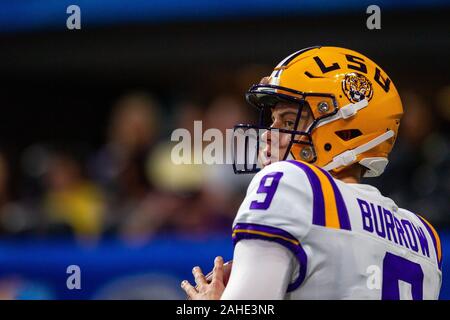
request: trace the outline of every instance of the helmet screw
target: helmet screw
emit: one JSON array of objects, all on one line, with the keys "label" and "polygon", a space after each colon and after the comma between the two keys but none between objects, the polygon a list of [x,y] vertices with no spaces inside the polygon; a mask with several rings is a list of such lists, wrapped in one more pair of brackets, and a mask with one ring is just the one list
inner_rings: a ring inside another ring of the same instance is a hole
[{"label": "helmet screw", "polygon": [[332,147],[333,146],[329,143],[326,143],[324,146],[325,151],[330,151]]},{"label": "helmet screw", "polygon": [[300,153],[301,158],[306,161],[311,161],[313,156],[313,152],[311,147],[309,146],[307,146],[303,148]]},{"label": "helmet screw", "polygon": [[327,102],[323,101],[321,102],[319,102],[317,106],[318,107],[318,111],[321,113],[327,113],[329,110],[329,104]]}]

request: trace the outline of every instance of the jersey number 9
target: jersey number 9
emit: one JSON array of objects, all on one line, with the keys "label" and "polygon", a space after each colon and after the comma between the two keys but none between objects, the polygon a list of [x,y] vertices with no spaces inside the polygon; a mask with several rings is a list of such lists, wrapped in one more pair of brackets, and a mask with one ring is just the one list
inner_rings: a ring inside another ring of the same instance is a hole
[{"label": "jersey number 9", "polygon": [[399,280],[411,284],[411,294],[413,300],[423,300],[423,286],[424,274],[420,265],[396,255],[387,252],[383,261],[383,273],[382,296],[382,300],[400,300]]},{"label": "jersey number 9", "polygon": [[261,179],[259,187],[256,194],[266,194],[265,199],[261,202],[256,200],[251,202],[250,209],[264,210],[268,209],[272,201],[278,186],[280,180],[283,175],[283,172],[273,172],[266,175]]}]

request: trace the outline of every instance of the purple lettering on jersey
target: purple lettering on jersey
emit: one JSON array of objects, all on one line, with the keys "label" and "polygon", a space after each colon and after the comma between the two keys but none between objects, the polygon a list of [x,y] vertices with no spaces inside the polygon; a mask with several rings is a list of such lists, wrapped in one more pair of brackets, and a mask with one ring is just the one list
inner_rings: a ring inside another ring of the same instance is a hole
[{"label": "purple lettering on jersey", "polygon": [[428,242],[424,232],[421,227],[417,227],[413,225],[414,229],[415,230],[418,237],[421,248],[422,254],[428,256],[426,257],[430,257]]},{"label": "purple lettering on jersey", "polygon": [[383,262],[382,300],[400,300],[399,279],[410,284],[411,284],[411,291],[413,300],[423,300],[423,284],[424,276],[423,271],[420,265],[396,255],[387,252]]},{"label": "purple lettering on jersey", "polygon": [[417,239],[413,230],[413,227],[410,221],[402,219],[401,218],[401,222],[411,248],[413,251],[418,252],[418,244]]},{"label": "purple lettering on jersey", "polygon": [[[283,172],[273,172],[266,175],[261,179],[259,187],[257,191],[258,194],[263,193],[267,194],[264,201],[260,202],[255,200],[251,202],[250,209],[265,210],[269,208],[278,186],[280,180],[283,175]],[[266,185],[266,183],[269,178],[272,179],[269,185]]]},{"label": "purple lettering on jersey", "polygon": [[379,205],[377,206],[378,210],[378,218],[373,204],[371,204],[371,205],[373,212],[374,228],[379,237],[385,238],[386,237],[386,233],[384,220],[382,214],[383,216],[383,208]]},{"label": "purple lettering on jersey", "polygon": [[[381,238],[386,239],[414,251],[419,253],[419,243],[423,256],[430,257],[428,242],[426,237],[421,227],[417,226],[409,220],[399,219],[390,211],[379,205],[357,198],[362,218],[362,226],[364,230],[370,233],[375,233]],[[377,205],[377,211],[375,208]]]},{"label": "purple lettering on jersey", "polygon": [[[385,217],[386,232],[389,240],[393,241],[397,244],[398,244],[397,239],[395,232],[395,228],[394,221],[392,213],[388,210],[384,208],[383,207],[384,219]],[[388,220],[389,217],[389,222]]]},{"label": "purple lettering on jersey", "polygon": [[373,224],[369,205],[367,202],[361,199],[357,198],[357,199],[360,209],[362,217],[363,229],[369,232],[373,232]]},{"label": "purple lettering on jersey", "polygon": [[403,228],[399,220],[394,216],[394,221],[396,228],[399,241],[400,245],[403,245],[409,248],[408,242],[407,242],[405,237]]}]

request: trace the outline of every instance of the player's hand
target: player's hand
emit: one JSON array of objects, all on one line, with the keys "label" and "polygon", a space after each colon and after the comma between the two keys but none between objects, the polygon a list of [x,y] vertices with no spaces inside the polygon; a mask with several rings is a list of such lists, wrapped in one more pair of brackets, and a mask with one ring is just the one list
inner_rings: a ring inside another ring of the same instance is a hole
[{"label": "player's hand", "polygon": [[196,287],[192,286],[186,279],[181,284],[182,289],[187,293],[188,299],[193,300],[219,300],[223,293],[225,289],[224,276],[224,263],[223,258],[219,256],[215,258],[214,262],[214,266],[210,280],[206,278],[199,266],[193,268],[193,274],[195,279]]},{"label": "player's hand", "polygon": [[[232,260],[228,261],[223,264],[223,282],[226,288],[231,274],[232,266]],[[212,280],[213,274],[213,270],[212,270],[205,276],[208,283],[210,283]]]}]

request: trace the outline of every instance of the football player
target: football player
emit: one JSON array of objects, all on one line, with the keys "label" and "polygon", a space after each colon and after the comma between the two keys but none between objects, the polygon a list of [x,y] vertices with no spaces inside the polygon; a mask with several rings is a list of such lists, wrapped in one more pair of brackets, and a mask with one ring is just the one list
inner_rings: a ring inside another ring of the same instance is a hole
[{"label": "football player", "polygon": [[[362,177],[377,177],[383,173],[396,138],[403,110],[399,95],[391,79],[376,63],[358,52],[342,48],[317,46],[304,49],[292,54],[279,63],[270,76],[247,91],[247,100],[261,111],[260,123],[256,125],[237,125],[237,129],[263,131],[261,138],[265,145],[256,144],[257,160],[240,168],[235,164],[235,172],[257,172],[250,184],[233,224],[234,251],[232,268],[225,268],[221,257],[216,258],[212,277],[206,278],[198,267],[194,268],[196,288],[184,280],[181,285],[191,299],[438,299],[442,278],[441,268],[442,252],[438,233],[421,215],[398,207],[394,201],[384,196],[374,187],[360,182]],[[228,282],[224,282],[228,270],[232,269]],[[270,116],[269,123],[265,122],[267,112]],[[245,156],[246,161],[253,157]],[[258,162],[263,168],[259,171]]]}]

